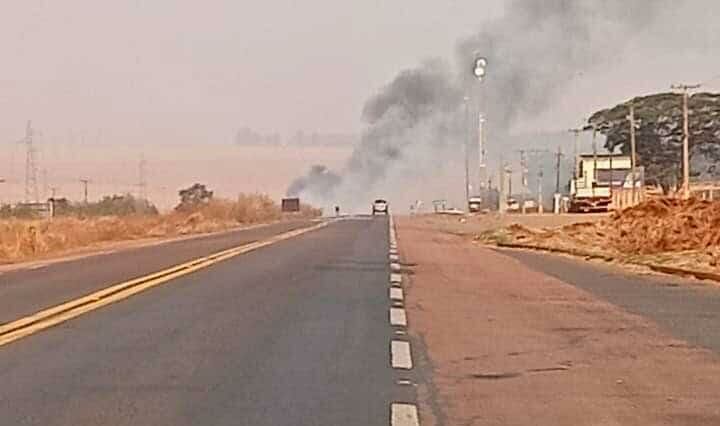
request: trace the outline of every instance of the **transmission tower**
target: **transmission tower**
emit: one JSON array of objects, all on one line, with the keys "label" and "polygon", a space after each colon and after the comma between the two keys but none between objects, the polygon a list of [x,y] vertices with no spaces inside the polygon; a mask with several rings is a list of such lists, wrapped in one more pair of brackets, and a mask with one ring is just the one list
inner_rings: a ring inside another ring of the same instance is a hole
[{"label": "transmission tower", "polygon": [[138,186],[138,198],[142,200],[147,200],[147,163],[143,155],[140,160],[138,168],[138,178],[139,178],[137,186]]},{"label": "transmission tower", "polygon": [[31,201],[39,202],[39,195],[37,174],[36,155],[37,151],[33,143],[33,137],[34,133],[30,119],[27,123],[25,137],[19,142],[26,146],[25,177],[24,200],[27,203]]}]

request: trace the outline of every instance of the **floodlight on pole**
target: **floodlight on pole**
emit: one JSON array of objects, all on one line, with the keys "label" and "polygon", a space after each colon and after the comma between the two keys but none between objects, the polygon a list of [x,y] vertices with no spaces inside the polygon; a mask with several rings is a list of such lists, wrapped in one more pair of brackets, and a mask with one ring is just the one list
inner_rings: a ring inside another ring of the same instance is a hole
[{"label": "floodlight on pole", "polygon": [[477,57],[474,62],[473,74],[479,81],[483,80],[486,75],[486,69],[488,62],[486,58],[482,57]]}]

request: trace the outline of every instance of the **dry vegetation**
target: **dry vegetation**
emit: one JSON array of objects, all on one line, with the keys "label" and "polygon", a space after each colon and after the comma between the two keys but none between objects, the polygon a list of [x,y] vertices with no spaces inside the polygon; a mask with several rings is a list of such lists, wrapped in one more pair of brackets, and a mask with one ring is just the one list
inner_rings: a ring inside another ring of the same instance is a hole
[{"label": "dry vegetation", "polygon": [[[175,212],[159,215],[142,215],[85,217],[71,216],[59,217],[52,220],[42,219],[27,220],[19,219],[0,219],[0,262],[10,263],[52,255],[109,242],[153,238],[164,238],[226,230],[240,226],[281,220],[283,216],[278,205],[269,197],[259,194],[241,194],[236,201],[217,199],[211,200],[206,204],[190,212]],[[320,211],[304,205],[302,211],[292,217],[315,217],[320,215]]]},{"label": "dry vegetation", "polygon": [[476,238],[483,241],[526,246],[610,258],[633,263],[648,263],[717,272],[720,259],[720,202],[712,202],[693,199],[685,201],[676,199],[654,199],[640,205],[614,214],[602,220],[592,223],[578,223],[554,228],[536,229],[519,225],[514,225],[481,234]]}]

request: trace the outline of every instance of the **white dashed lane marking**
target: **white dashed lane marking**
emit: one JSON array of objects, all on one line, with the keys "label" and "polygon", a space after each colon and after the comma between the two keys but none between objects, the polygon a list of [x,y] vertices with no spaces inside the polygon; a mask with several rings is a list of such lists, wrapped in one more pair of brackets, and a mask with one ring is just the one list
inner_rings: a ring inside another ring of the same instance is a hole
[{"label": "white dashed lane marking", "polygon": [[417,407],[411,404],[393,403],[391,406],[391,426],[419,426],[419,421]]},{"label": "white dashed lane marking", "polygon": [[413,365],[412,360],[410,344],[409,342],[397,340],[393,340],[391,343],[391,357],[392,367],[396,369],[405,369],[407,370],[412,369]]},{"label": "white dashed lane marking", "polygon": [[401,270],[401,268],[400,264],[396,263],[391,263],[390,268],[391,266],[391,270],[397,272]]},{"label": "white dashed lane marking", "polygon": [[394,284],[400,284],[402,281],[402,275],[397,273],[392,273],[390,276],[390,282]]},{"label": "white dashed lane marking", "polygon": [[403,290],[400,288],[390,288],[389,291],[389,295],[391,300],[401,301],[404,299]]},{"label": "white dashed lane marking", "polygon": [[403,326],[403,327],[407,326],[407,319],[405,310],[401,308],[390,308],[390,321],[391,325],[396,326]]}]

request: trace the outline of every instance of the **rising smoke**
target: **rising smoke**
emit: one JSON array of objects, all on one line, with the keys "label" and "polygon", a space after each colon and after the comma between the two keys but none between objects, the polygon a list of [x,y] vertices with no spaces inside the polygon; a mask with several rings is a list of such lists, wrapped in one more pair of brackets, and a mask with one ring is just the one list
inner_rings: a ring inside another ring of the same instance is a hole
[{"label": "rising smoke", "polygon": [[[415,68],[403,71],[377,94],[368,100],[362,113],[366,126],[360,142],[343,171],[328,184],[327,175],[313,172],[293,183],[290,192],[322,205],[337,203],[351,209],[364,207],[373,198],[383,196],[402,208],[418,198],[427,201],[434,198],[461,199],[463,190],[456,182],[463,173],[463,142],[466,138],[464,96],[479,100],[487,118],[489,134],[498,155],[503,149],[502,142],[521,119],[541,113],[548,108],[573,78],[598,66],[610,64],[621,54],[627,41],[647,30],[662,8],[681,6],[670,0],[513,0],[508,3],[504,17],[486,24],[478,34],[458,42],[455,70],[440,60],[427,62]],[[471,73],[473,59],[478,54],[489,59],[488,78],[480,90]]]}]

